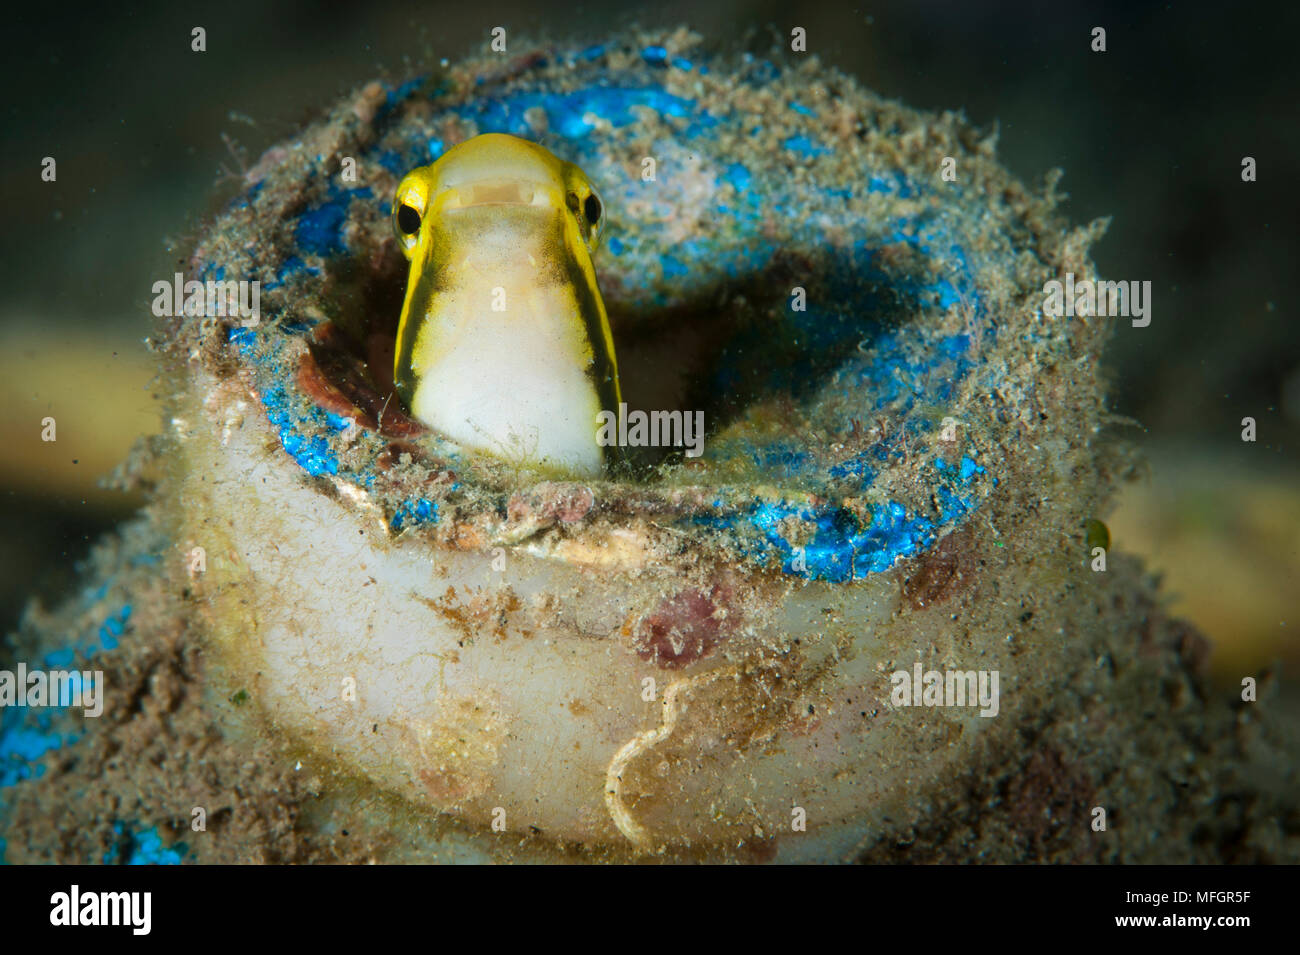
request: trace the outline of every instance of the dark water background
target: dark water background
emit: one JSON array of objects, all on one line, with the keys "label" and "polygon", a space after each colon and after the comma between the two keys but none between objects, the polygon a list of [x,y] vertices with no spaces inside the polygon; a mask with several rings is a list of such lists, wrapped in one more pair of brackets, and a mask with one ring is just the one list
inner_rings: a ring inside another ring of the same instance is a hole
[{"label": "dark water background", "polygon": [[[1153,281],[1154,319],[1146,330],[1120,329],[1109,353],[1114,409],[1141,422],[1154,461],[1190,461],[1211,475],[1209,511],[1225,512],[1214,496],[1214,470],[1245,477],[1221,492],[1241,496],[1258,479],[1295,490],[1300,469],[1300,327],[1289,291],[1300,252],[1300,132],[1295,41],[1300,18],[1293,4],[974,2],[683,2],[619,5],[507,3],[269,3],[232,0],[218,4],[28,4],[6,15],[2,254],[0,258],[0,323],[7,424],[0,428],[0,629],[12,628],[29,594],[52,600],[75,580],[75,564],[97,536],[133,511],[141,500],[95,488],[95,479],[152,420],[143,337],[151,333],[150,285],[167,275],[213,208],[214,182],[302,124],[341,94],[376,75],[400,76],[415,62],[479,50],[492,26],[505,25],[513,38],[542,34],[584,46],[635,20],[646,26],[689,24],[713,46],[765,49],[796,25],[807,28],[810,50],[885,95],[920,109],[962,109],[978,125],[1000,122],[1001,161],[1031,183],[1059,165],[1075,223],[1111,214],[1113,227],[1093,253],[1105,278]],[[40,417],[62,410],[57,454],[39,442]],[[1257,444],[1240,442],[1240,419],[1249,414],[1260,423]],[[39,181],[40,161],[49,154],[59,159],[57,184]],[[1239,163],[1246,154],[1258,160],[1259,182],[1242,183]],[[193,26],[207,28],[207,53],[189,51]],[[1089,50],[1092,27],[1107,28],[1108,52]],[[71,394],[96,411],[79,421],[64,400]],[[1300,527],[1295,527],[1289,552],[1293,586]],[[1148,491],[1161,496],[1160,467]]]}]

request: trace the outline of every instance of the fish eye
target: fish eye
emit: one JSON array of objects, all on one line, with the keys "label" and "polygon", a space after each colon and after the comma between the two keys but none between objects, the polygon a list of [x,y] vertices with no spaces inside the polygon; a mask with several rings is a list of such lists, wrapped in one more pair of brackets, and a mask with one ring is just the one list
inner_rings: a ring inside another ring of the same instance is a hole
[{"label": "fish eye", "polygon": [[584,181],[580,181],[575,190],[566,192],[565,204],[575,217],[583,231],[584,241],[590,250],[594,250],[598,242],[603,212],[603,205],[592,186]]},{"label": "fish eye", "polygon": [[404,203],[397,208],[396,223],[401,234],[408,236],[415,234],[421,225],[421,217],[415,208]]}]

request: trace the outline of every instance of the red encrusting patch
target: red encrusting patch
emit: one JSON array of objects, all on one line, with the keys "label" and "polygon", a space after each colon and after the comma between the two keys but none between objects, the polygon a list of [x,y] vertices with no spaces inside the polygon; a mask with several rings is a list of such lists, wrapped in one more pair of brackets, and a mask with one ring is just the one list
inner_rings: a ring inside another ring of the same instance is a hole
[{"label": "red encrusting patch", "polygon": [[634,628],[632,638],[635,651],[643,659],[665,669],[680,669],[696,662],[711,652],[739,624],[739,615],[729,604],[733,596],[731,588],[717,583],[706,593],[694,589],[681,591],[664,599],[652,613],[643,618]]},{"label": "red encrusting patch", "polygon": [[585,485],[565,482],[541,482],[525,492],[513,494],[507,505],[507,516],[512,521],[521,521],[537,518],[547,521],[558,521],[569,523],[580,521],[589,513],[594,505],[593,491]]},{"label": "red encrusting patch", "polygon": [[[322,408],[337,414],[353,418],[359,425],[391,438],[406,438],[426,433],[426,429],[407,415],[394,392],[383,346],[372,338],[367,343],[370,360],[363,360],[356,355],[343,335],[327,321],[316,328],[299,367],[297,378],[298,387]],[[393,356],[389,347],[386,357],[390,365]]]},{"label": "red encrusting patch", "polygon": [[975,561],[972,555],[972,535],[969,528],[963,528],[949,534],[941,540],[927,553],[918,558],[902,581],[903,596],[914,610],[921,610],[947,601],[971,585],[975,579]]}]

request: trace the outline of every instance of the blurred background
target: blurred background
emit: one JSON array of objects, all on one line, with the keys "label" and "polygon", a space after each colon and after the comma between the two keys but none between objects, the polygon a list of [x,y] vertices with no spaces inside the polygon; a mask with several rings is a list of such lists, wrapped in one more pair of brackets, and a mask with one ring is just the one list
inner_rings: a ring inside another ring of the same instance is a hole
[{"label": "blurred background", "polygon": [[[1112,215],[1111,231],[1093,251],[1104,277],[1153,281],[1153,321],[1145,330],[1119,323],[1108,357],[1114,411],[1135,421],[1128,433],[1146,452],[1145,476],[1125,489],[1108,521],[1115,547],[1142,554],[1165,578],[1170,608],[1194,621],[1218,645],[1212,665],[1225,681],[1282,657],[1300,672],[1296,614],[1300,584],[1300,327],[1289,292],[1300,250],[1300,131],[1295,43],[1300,16],[1293,5],[996,2],[913,0],[852,5],[839,0],[613,3],[321,3],[226,0],[219,4],[25,4],[6,15],[3,207],[0,272],[0,628],[11,630],[31,596],[50,604],[75,583],[76,565],[97,537],[137,510],[143,499],[99,486],[139,436],[161,428],[149,353],[151,283],[167,277],[231,187],[232,174],[358,83],[482,48],[492,26],[583,46],[620,27],[689,24],[714,48],[765,51],[796,24],[807,29],[809,50],[886,96],[925,110],[961,109],[979,126],[999,123],[1001,161],[1031,183],[1058,165],[1074,223]],[[1242,157],[1258,160],[1258,182],[1241,182]],[[207,53],[190,52],[190,30],[207,30]],[[42,418],[57,419],[57,443],[40,441]],[[1258,441],[1241,441],[1241,418],[1257,420]],[[1091,30],[1107,29],[1107,52],[1091,52]],[[57,159],[57,182],[40,181],[45,156]]]}]

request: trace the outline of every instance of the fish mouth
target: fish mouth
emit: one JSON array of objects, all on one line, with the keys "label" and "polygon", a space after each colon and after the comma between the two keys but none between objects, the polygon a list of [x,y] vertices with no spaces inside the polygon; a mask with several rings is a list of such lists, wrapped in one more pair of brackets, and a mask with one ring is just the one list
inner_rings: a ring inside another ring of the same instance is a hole
[{"label": "fish mouth", "polygon": [[451,189],[445,208],[449,210],[493,206],[529,206],[545,203],[545,191],[533,183],[518,179],[505,178],[501,179],[486,179],[459,185]]}]

